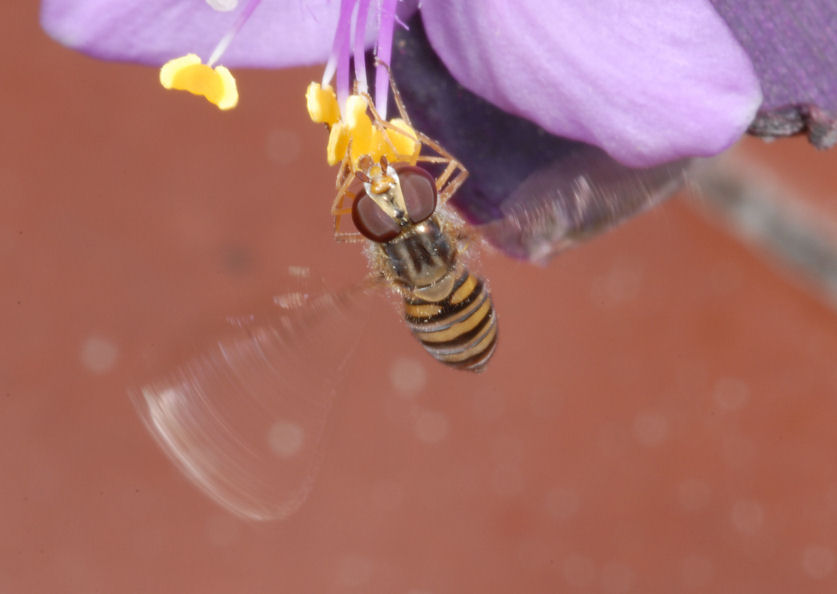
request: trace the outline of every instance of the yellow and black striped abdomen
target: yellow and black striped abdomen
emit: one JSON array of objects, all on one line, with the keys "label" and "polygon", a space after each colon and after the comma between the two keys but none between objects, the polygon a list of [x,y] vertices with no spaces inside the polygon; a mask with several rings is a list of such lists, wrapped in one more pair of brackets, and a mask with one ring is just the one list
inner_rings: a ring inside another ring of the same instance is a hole
[{"label": "yellow and black striped abdomen", "polygon": [[491,358],[496,346],[498,330],[496,316],[491,297],[482,280],[463,269],[448,295],[438,301],[429,301],[412,296],[405,297],[405,318],[412,332],[430,354],[439,361],[453,367],[473,371],[481,371]]}]

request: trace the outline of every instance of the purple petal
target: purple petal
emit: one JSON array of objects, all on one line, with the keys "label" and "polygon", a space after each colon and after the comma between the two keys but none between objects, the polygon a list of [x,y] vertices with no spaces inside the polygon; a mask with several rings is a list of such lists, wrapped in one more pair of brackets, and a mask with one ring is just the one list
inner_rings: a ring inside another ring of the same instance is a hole
[{"label": "purple petal", "polygon": [[[173,1],[169,0],[43,0],[41,10],[41,23],[46,32],[60,43],[98,58],[138,62],[158,65],[174,57],[192,52],[206,60],[217,43],[233,24],[244,2],[235,11],[224,13],[211,9],[204,0]],[[263,0],[220,62],[228,66],[283,67],[324,62],[329,54],[338,16],[338,1],[303,2],[298,0]]]},{"label": "purple petal", "polygon": [[619,161],[634,166],[651,165],[686,156],[712,155],[729,147],[747,129],[761,101],[760,87],[749,59],[710,4],[704,0],[646,0],[626,3],[622,0],[571,1],[537,0],[462,0],[458,2],[425,0],[421,12],[431,43],[452,73],[463,85],[507,111],[532,120],[550,132],[598,145]]},{"label": "purple petal", "polygon": [[481,225],[481,232],[495,247],[514,257],[541,262],[561,250],[596,235],[665,199],[681,184],[686,163],[681,161],[644,169],[627,168],[595,147],[549,134],[529,121],[505,112],[465,89],[451,76],[430,46],[419,18],[410,21],[410,30],[396,33],[393,73],[412,122],[460,160],[469,171],[469,177],[450,201],[471,223]]},{"label": "purple petal", "polygon": [[837,4],[832,0],[807,0],[803,2],[791,2],[784,0],[712,0],[717,10],[726,21],[751,58],[762,85],[764,102],[751,129],[752,133],[762,136],[784,136],[806,131],[811,141],[820,148],[827,148],[837,143]]}]

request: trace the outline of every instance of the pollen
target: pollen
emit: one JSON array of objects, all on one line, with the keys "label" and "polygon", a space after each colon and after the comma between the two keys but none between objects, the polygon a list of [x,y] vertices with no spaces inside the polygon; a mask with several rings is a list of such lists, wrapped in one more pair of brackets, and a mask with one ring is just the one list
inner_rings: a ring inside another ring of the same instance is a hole
[{"label": "pollen", "polygon": [[308,112],[311,120],[317,123],[325,123],[331,126],[340,120],[340,113],[336,95],[331,86],[327,85],[323,87],[318,83],[312,81],[308,87],[306,93],[306,99]]},{"label": "pollen", "polygon": [[227,110],[236,106],[238,101],[238,93],[235,79],[227,68],[220,66],[213,68],[202,63],[199,57],[193,53],[171,60],[162,66],[160,73],[160,81],[163,87],[167,89],[184,90],[202,96],[222,110]]},{"label": "pollen", "polygon": [[331,167],[342,162],[348,150],[350,137],[349,131],[346,125],[342,122],[336,122],[331,128],[328,141],[327,150],[327,162]]},{"label": "pollen", "polygon": [[415,131],[407,122],[400,118],[393,118],[389,123],[393,126],[387,130],[388,137],[392,144],[393,153],[386,155],[392,159],[397,156],[403,159],[405,158],[414,165],[419,153],[421,146]]},{"label": "pollen", "polygon": [[375,114],[374,110],[370,110],[369,97],[364,94],[353,94],[348,97],[341,116],[336,96],[329,86],[324,87],[312,82],[307,89],[306,98],[309,115],[314,122],[327,124],[330,128],[327,149],[327,160],[330,165],[335,165],[348,158],[354,171],[359,169],[358,162],[366,154],[376,162],[384,155],[391,162],[406,162],[414,165],[421,149],[421,144],[415,131],[407,122],[400,118],[394,118],[388,122],[369,116]]},{"label": "pollen", "polygon": [[348,128],[350,137],[350,144],[349,148],[351,160],[354,167],[360,157],[366,154],[372,155],[379,141],[373,129],[371,118],[367,115],[368,102],[363,96],[353,95],[346,100],[346,113],[345,122]]}]

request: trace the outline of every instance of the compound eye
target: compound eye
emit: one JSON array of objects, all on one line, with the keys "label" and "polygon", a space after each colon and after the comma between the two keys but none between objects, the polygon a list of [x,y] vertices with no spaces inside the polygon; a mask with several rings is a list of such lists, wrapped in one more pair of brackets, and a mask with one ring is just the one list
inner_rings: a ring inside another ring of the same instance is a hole
[{"label": "compound eye", "polygon": [[354,201],[352,207],[352,219],[356,229],[363,235],[374,242],[384,243],[393,239],[399,234],[400,228],[397,222],[390,217],[361,189],[361,193]]},{"label": "compound eye", "polygon": [[437,204],[437,197],[434,178],[424,169],[413,166],[405,165],[397,168],[400,184],[409,218],[412,223],[419,223],[427,219],[435,212]]}]

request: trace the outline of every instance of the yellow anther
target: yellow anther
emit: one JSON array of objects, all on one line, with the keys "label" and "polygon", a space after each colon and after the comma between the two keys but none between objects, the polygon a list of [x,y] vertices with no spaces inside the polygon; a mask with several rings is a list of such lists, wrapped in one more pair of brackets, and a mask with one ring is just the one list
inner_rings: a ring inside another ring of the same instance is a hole
[{"label": "yellow anther", "polygon": [[160,81],[163,87],[167,89],[185,90],[197,95],[201,95],[221,109],[226,110],[235,107],[238,101],[238,94],[235,79],[227,68],[219,65],[214,69],[207,65],[202,64],[199,57],[193,53],[182,57],[171,60],[162,66],[160,73]]},{"label": "yellow anther", "polygon": [[346,99],[345,110],[345,120],[350,129],[360,128],[364,128],[371,125],[371,121],[367,113],[368,103],[366,97],[359,95],[351,95]]},{"label": "yellow anther", "polygon": [[400,118],[395,118],[388,123],[392,126],[384,127],[382,123],[374,123],[368,112],[369,107],[367,95],[350,95],[346,101],[341,119],[335,94],[330,87],[321,88],[318,83],[311,83],[306,93],[309,114],[312,121],[328,123],[331,127],[327,149],[327,159],[330,166],[339,163],[348,155],[354,170],[359,170],[358,161],[362,156],[368,155],[377,163],[383,155],[391,162],[408,162],[415,165],[421,146],[415,130]]},{"label": "yellow anther", "polygon": [[354,166],[362,155],[369,154],[375,157],[375,147],[377,143],[377,129],[373,128],[371,118],[366,114],[367,102],[363,96],[353,95],[347,98],[345,122],[348,129],[351,141],[350,146],[350,158]]},{"label": "yellow anther", "polygon": [[306,93],[306,99],[308,112],[311,119],[317,123],[325,123],[331,126],[340,120],[340,113],[336,95],[333,89],[328,85],[321,87],[319,83],[311,82],[308,87]]},{"label": "yellow anther", "polygon": [[350,134],[346,125],[342,122],[337,121],[331,128],[327,148],[327,162],[331,166],[341,163],[347,152],[349,145]]},{"label": "yellow anther", "polygon": [[421,146],[415,131],[409,124],[400,118],[393,118],[389,123],[399,130],[403,130],[403,134],[393,129],[387,129],[387,136],[392,144],[392,148],[384,140],[385,146],[384,154],[391,160],[397,160],[406,161],[412,164],[416,162]]}]

